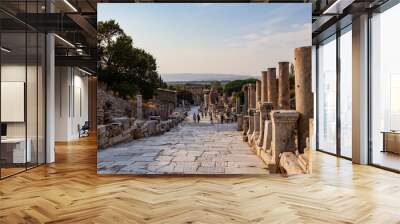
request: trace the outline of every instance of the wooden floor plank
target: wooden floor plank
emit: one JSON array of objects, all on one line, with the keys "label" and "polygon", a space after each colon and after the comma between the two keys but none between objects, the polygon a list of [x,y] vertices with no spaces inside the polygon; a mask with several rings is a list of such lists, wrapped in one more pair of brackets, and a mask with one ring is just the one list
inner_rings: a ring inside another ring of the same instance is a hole
[{"label": "wooden floor plank", "polygon": [[278,175],[194,176],[161,176],[151,177],[126,175],[96,175],[96,140],[91,137],[67,144],[57,144],[56,163],[43,166],[0,181],[0,223],[211,223],[400,223],[400,175],[368,166],[355,165],[348,161],[321,153],[315,153],[313,175],[299,176],[285,178]]}]

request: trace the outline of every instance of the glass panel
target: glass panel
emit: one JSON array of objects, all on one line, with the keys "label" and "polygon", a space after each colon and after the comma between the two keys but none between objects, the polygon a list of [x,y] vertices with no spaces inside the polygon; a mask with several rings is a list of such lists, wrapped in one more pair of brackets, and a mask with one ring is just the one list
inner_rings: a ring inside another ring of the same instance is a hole
[{"label": "glass panel", "polygon": [[318,120],[317,118],[318,126],[318,146],[320,150],[326,151],[332,153],[336,153],[336,37],[334,36],[319,46],[318,51]]},{"label": "glass panel", "polygon": [[45,49],[45,35],[40,33],[39,32],[38,39],[39,37],[38,50],[38,164],[42,164],[45,163],[45,56],[46,58]]},{"label": "glass panel", "polygon": [[393,27],[398,27],[398,21],[400,21],[400,5],[397,5],[392,8],[380,14],[375,15],[372,19],[372,50],[371,105],[371,110],[372,163],[393,169],[400,170],[400,104],[398,98],[400,94],[400,69],[398,59],[398,52],[400,52],[400,33]]},{"label": "glass panel", "polygon": [[7,50],[1,50],[1,108],[2,136],[1,145],[2,177],[8,176],[25,170],[26,162],[30,160],[30,150],[26,151],[26,133],[25,104],[26,78],[27,71],[26,62],[26,33],[2,33],[1,40],[2,48]]},{"label": "glass panel", "polygon": [[37,108],[38,100],[38,90],[37,86],[38,82],[38,66],[37,68],[38,60],[38,48],[37,50],[38,42],[38,36],[36,32],[27,33],[28,42],[27,40],[27,54],[27,80],[26,84],[27,88],[26,100],[27,106],[27,143],[28,154],[30,157],[28,160],[28,168],[33,167],[37,165],[38,151],[37,153],[38,147],[37,135],[38,129],[38,106]]},{"label": "glass panel", "polygon": [[[35,166],[39,163],[45,163],[45,73],[45,35],[37,32],[22,22],[17,20],[0,11],[0,24],[1,56],[0,60],[1,70],[1,91],[2,95],[0,108],[2,125],[2,141],[0,145],[0,177],[2,178]],[[0,7],[21,20],[25,20],[27,18],[25,13],[43,13],[45,10],[45,0],[39,1],[1,1]]]},{"label": "glass panel", "polygon": [[348,27],[340,37],[340,116],[341,134],[340,139],[341,145],[340,147],[341,151],[341,155],[347,157],[352,158],[352,36],[351,27]]}]

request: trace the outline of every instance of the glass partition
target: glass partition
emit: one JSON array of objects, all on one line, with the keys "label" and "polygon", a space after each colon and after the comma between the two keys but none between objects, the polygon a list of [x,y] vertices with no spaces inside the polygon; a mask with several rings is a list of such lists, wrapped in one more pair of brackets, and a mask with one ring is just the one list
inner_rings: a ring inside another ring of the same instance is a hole
[{"label": "glass partition", "polygon": [[382,13],[374,15],[371,19],[371,38],[372,42],[371,57],[372,61],[371,84],[370,113],[371,127],[370,131],[372,144],[371,153],[371,159],[373,164],[396,170],[400,170],[400,103],[399,99],[400,93],[400,71],[398,54],[400,51],[400,34],[397,27],[400,20],[400,5],[397,5]]},{"label": "glass partition", "polygon": [[27,59],[26,36],[26,32],[6,33],[1,33],[1,45],[2,49],[1,64],[1,122],[2,128],[1,147],[2,171],[1,169],[2,178],[26,170],[26,163],[31,161],[30,143],[27,144],[27,140],[26,109],[26,88],[27,68],[26,63]]},{"label": "glass partition", "polygon": [[340,65],[340,155],[349,158],[353,157],[352,156],[352,37],[351,26],[350,26],[341,31],[341,35],[339,39]]},{"label": "glass partition", "polygon": [[30,150],[30,159],[27,164],[27,168],[33,167],[37,165],[37,161],[38,153],[37,151],[38,147],[38,140],[37,136],[38,132],[38,90],[37,86],[38,82],[38,47],[37,49],[38,41],[38,34],[35,32],[28,32],[27,35],[27,76],[26,97],[27,129],[27,147],[28,153]]},{"label": "glass partition", "polygon": [[[0,62],[0,88],[1,92],[0,103],[1,138],[0,151],[0,178],[4,178],[36,166],[45,163],[45,56],[45,35],[11,16],[0,12],[0,49],[1,53]],[[16,5],[16,1],[0,2],[0,7],[4,7],[8,10],[17,10],[22,17],[24,12],[35,13],[43,9],[43,2],[39,1],[30,2],[20,1]],[[14,23],[19,25],[9,25]]]},{"label": "glass partition", "polygon": [[318,48],[318,100],[318,115],[317,123],[318,127],[318,149],[327,152],[336,154],[336,136],[337,131],[336,126],[336,81],[337,74],[336,73],[336,36],[333,36],[320,44]]},{"label": "glass partition", "polygon": [[37,127],[38,131],[37,136],[37,162],[39,165],[45,163],[46,154],[45,147],[45,123],[46,125],[45,116],[45,103],[46,95],[45,97],[46,92],[45,90],[46,86],[45,81],[46,81],[45,76],[46,54],[45,49],[46,41],[44,33],[38,33],[38,56],[37,73],[38,71],[37,78],[37,104],[38,102],[37,109]]}]

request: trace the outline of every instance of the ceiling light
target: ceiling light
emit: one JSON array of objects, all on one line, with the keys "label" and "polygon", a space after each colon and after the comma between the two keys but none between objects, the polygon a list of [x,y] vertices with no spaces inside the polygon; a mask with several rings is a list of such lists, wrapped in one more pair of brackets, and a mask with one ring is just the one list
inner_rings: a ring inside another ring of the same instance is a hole
[{"label": "ceiling light", "polygon": [[56,37],[60,40],[67,44],[68,45],[73,48],[75,48],[75,45],[65,39],[60,36],[56,34],[54,34],[55,36]]},{"label": "ceiling light", "polygon": [[344,9],[346,8],[354,2],[356,0],[337,0],[327,8],[322,14],[326,15],[333,14],[342,14]]},{"label": "ceiling light", "polygon": [[10,53],[12,51],[6,48],[2,47],[0,48],[2,52],[3,51],[7,53]]},{"label": "ceiling light", "polygon": [[77,55],[83,55],[83,50],[79,48],[77,50],[76,48],[76,52],[79,54]]},{"label": "ceiling light", "polygon": [[73,11],[78,12],[78,11],[68,0],[64,0],[64,3],[68,5]]},{"label": "ceiling light", "polygon": [[79,70],[84,73],[90,76],[93,75],[87,71],[84,70],[78,67],[78,71]]}]

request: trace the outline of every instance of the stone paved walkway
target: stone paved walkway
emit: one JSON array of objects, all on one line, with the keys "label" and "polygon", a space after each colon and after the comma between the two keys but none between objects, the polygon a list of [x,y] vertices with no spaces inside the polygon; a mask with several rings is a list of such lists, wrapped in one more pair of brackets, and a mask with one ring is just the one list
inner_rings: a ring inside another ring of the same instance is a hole
[{"label": "stone paved walkway", "polygon": [[98,152],[98,173],[103,174],[268,174],[265,164],[253,153],[248,145],[242,141],[241,133],[235,130],[237,124],[210,124],[208,117],[203,118],[200,124],[193,123],[192,118],[192,113],[198,109],[194,107],[185,121],[173,130],[162,135],[149,137],[118,145]]}]

